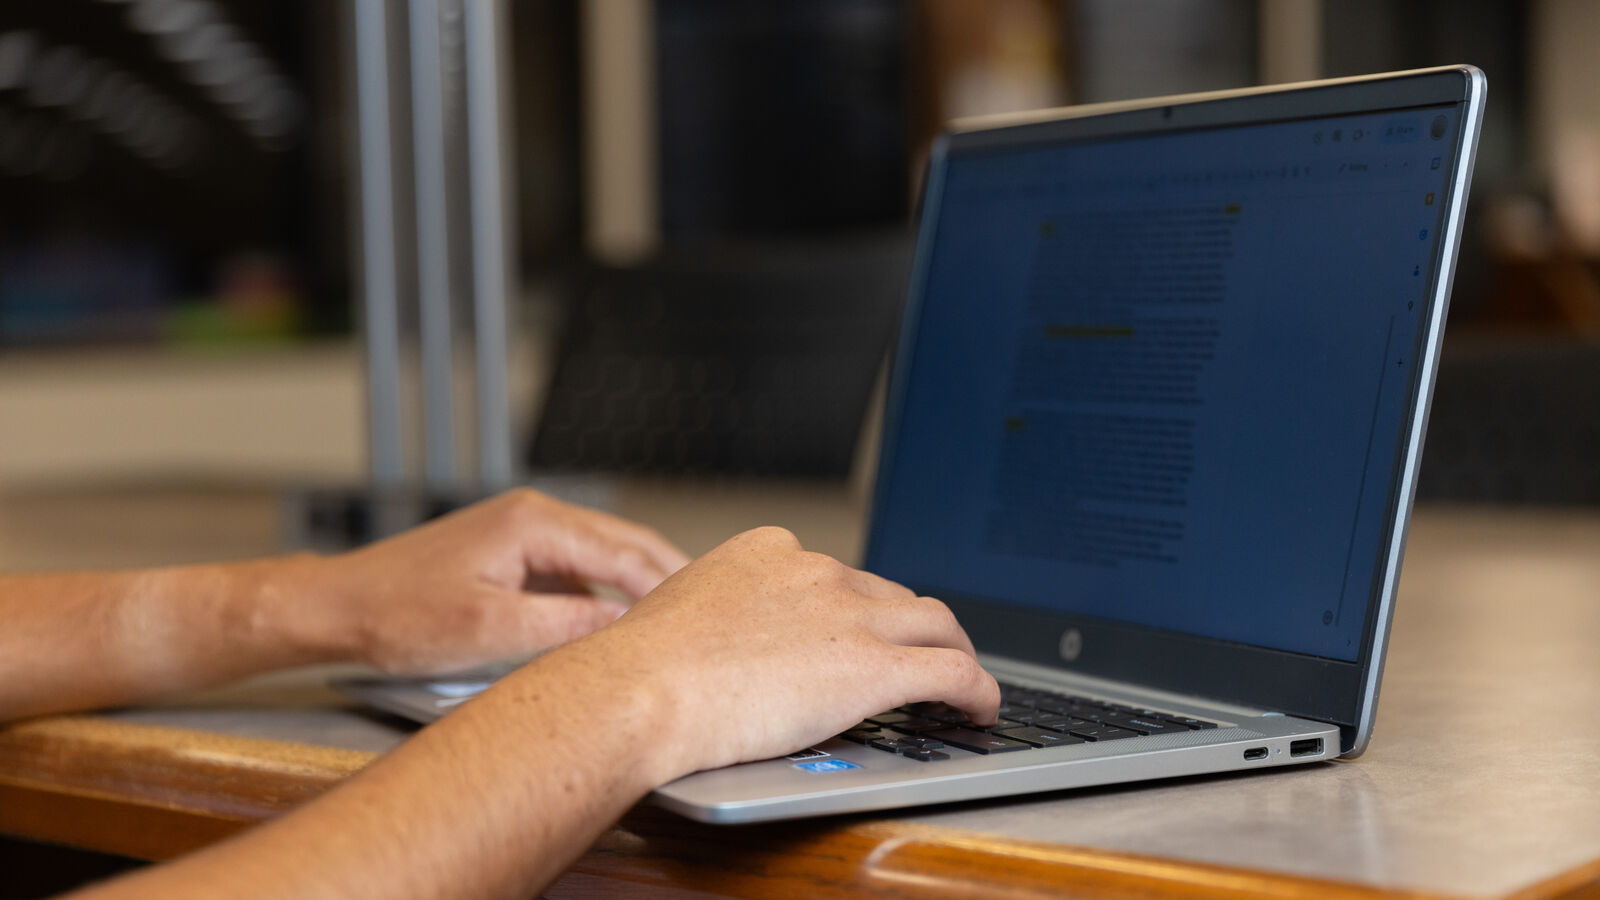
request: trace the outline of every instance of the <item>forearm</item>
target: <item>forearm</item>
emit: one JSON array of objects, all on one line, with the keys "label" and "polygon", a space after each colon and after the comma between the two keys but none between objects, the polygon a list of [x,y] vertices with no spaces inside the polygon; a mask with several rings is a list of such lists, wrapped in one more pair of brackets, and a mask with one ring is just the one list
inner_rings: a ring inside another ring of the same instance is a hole
[{"label": "forearm", "polygon": [[561,872],[608,826],[657,783],[674,777],[685,762],[658,749],[672,744],[673,710],[665,692],[629,683],[626,674],[601,665],[609,654],[557,651],[525,668],[414,738],[343,786],[279,820],[186,859],[101,888],[94,897],[380,897],[389,898],[530,896]]},{"label": "forearm", "polygon": [[308,594],[317,558],[300,556],[221,565],[202,565],[126,572],[12,576],[0,579],[0,721],[48,713],[122,704],[168,692],[201,688],[270,669],[334,658],[340,650],[320,637],[334,628],[317,621],[316,599]]},{"label": "forearm", "polygon": [[624,607],[588,596],[588,582],[607,584],[639,598],[688,559],[650,529],[524,491],[512,491],[359,550],[330,557],[303,555],[235,564],[180,567],[139,572],[0,577],[0,721],[32,715],[124,703],[166,692],[199,688],[274,668],[330,660],[362,661],[401,675],[462,670],[488,661],[526,655],[590,632],[614,620]]},{"label": "forearm", "polygon": [[994,722],[1000,689],[976,661],[970,641],[944,604],[800,548],[793,536],[778,529],[758,529],[731,540],[662,583],[619,621],[526,665],[345,784],[283,818],[186,859],[96,888],[93,897],[372,897],[395,898],[528,896],[561,872],[610,823],[652,788],[689,772],[784,754],[848,727],[865,715],[919,700],[942,700],[965,710],[976,723]]}]

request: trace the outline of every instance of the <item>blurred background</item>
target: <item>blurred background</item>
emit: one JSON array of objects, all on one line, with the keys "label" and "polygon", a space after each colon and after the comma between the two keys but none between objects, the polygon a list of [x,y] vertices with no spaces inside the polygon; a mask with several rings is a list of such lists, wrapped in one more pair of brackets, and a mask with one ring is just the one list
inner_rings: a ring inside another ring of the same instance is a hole
[{"label": "blurred background", "polygon": [[[512,0],[501,22],[512,275],[507,333],[513,453],[518,474],[623,473],[693,479],[762,476],[858,485],[872,446],[873,401],[898,312],[919,179],[930,141],[949,117],[1463,62],[1488,71],[1490,98],[1422,481],[1423,499],[1576,506],[1600,500],[1600,60],[1600,7],[1577,0],[822,0],[800,4],[751,4],[728,0]],[[0,490],[19,496],[98,485],[360,485],[369,475],[360,325],[362,292],[354,4],[307,0],[62,0],[0,6]],[[417,282],[403,264],[397,286],[407,397],[416,395]],[[452,318],[470,334],[470,271],[450,273]],[[446,89],[463,77],[461,48],[446,27],[441,65]],[[395,220],[415,219],[416,192],[396,176]],[[391,42],[405,48],[405,5],[391,3]],[[16,527],[28,564],[50,559]],[[407,413],[404,442],[421,445],[418,416]],[[472,0],[441,0],[446,26]],[[402,227],[397,252],[404,262],[418,253]],[[404,114],[407,85],[394,84],[390,102]],[[395,145],[395,168],[405,171],[413,148]]]},{"label": "blurred background", "polygon": [[[372,446],[362,298],[366,293],[357,11],[383,9],[390,54],[410,54],[409,10],[437,10],[439,86],[458,100],[467,76],[461,21],[470,4],[497,3],[508,255],[505,397],[515,478],[658,525],[690,552],[704,551],[738,528],[779,521],[815,548],[852,560],[874,443],[876,402],[911,249],[911,224],[929,143],[950,117],[1466,62],[1487,70],[1489,101],[1420,487],[1422,505],[1488,504],[1488,518],[1591,515],[1600,501],[1600,47],[1600,4],[1575,0],[691,0],[17,0],[0,4],[0,571],[153,565],[274,554],[287,544],[333,546],[381,531],[360,496],[383,450],[403,459],[406,480],[421,483],[424,452],[414,138],[395,125],[391,177],[398,345],[399,448]],[[131,865],[129,861],[0,840],[1,894],[35,897]],[[454,265],[444,284],[456,345],[447,429],[473,450],[473,267]],[[486,487],[468,451],[429,489],[463,498]],[[389,78],[387,112],[406,123],[417,88],[403,69]],[[466,182],[463,141],[441,142],[449,188]],[[451,208],[444,242],[462,259],[470,210]],[[1499,535],[1470,514],[1463,528],[1488,547]],[[74,873],[73,881],[29,881],[51,867]],[[461,108],[447,104],[442,127],[459,131]]]}]

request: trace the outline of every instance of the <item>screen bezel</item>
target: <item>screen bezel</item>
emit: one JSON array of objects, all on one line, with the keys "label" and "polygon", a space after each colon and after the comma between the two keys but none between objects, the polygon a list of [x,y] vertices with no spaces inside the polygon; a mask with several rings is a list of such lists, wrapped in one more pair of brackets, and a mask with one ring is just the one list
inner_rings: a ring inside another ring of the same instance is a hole
[{"label": "screen bezel", "polygon": [[[1411,380],[1389,500],[1379,565],[1368,601],[1359,653],[1353,663],[1108,620],[1013,605],[908,581],[909,588],[945,599],[981,652],[1304,717],[1340,725],[1344,756],[1357,755],[1368,741],[1409,516],[1484,99],[1484,75],[1472,66],[1455,66],[1384,75],[1111,104],[958,122],[935,143],[925,184],[917,243],[901,332],[894,357],[864,566],[874,570],[886,517],[879,515],[887,499],[900,422],[913,369],[918,327],[939,219],[946,168],[951,156],[1036,145],[1138,137],[1175,132],[1454,104],[1459,111],[1444,225],[1435,254]],[[1078,655],[1070,663],[1062,661],[1060,637],[1071,628],[1081,635]]]}]

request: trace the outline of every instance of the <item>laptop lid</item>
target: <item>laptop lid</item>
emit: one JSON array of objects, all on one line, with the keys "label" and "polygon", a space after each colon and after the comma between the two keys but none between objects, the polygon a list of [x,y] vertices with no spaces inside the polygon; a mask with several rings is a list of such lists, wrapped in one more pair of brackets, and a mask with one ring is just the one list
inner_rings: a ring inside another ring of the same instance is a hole
[{"label": "laptop lid", "polygon": [[1468,66],[1099,106],[959,123],[935,145],[893,376],[865,567],[947,601],[983,652],[1339,724],[1346,756],[1361,752],[1369,734],[1484,98],[1483,74]]}]

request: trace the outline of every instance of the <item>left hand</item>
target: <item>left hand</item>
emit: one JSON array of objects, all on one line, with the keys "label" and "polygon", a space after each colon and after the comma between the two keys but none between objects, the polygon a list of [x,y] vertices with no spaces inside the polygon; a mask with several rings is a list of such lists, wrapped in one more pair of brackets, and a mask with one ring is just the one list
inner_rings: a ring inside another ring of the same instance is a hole
[{"label": "left hand", "polygon": [[689,561],[684,554],[652,529],[603,513],[559,501],[529,489],[515,489],[354,552],[310,561],[317,570],[301,581],[323,634],[338,642],[341,654],[397,674],[435,674],[543,650],[589,633],[615,620],[627,607],[589,594],[588,583],[609,584],[637,600]]}]

